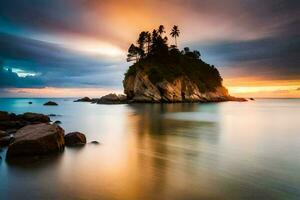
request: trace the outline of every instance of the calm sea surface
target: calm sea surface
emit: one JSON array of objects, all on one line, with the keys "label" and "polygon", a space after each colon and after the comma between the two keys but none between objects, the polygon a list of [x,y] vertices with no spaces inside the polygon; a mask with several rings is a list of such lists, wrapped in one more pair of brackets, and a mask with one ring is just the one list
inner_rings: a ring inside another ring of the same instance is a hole
[{"label": "calm sea surface", "polygon": [[[32,162],[15,165],[7,164],[4,159],[0,160],[0,199],[63,199],[144,200],[157,199],[161,200],[236,199],[300,199],[300,99],[264,99],[242,103],[234,102],[203,104],[170,104],[166,105],[152,104],[122,105],[97,105],[86,103],[75,103],[70,99],[54,99],[60,105],[56,107],[46,107],[41,105],[49,99],[0,99],[0,110],[4,110],[17,113],[34,112],[60,115],[50,118],[54,121],[59,119],[66,132],[75,131],[80,131],[86,134],[88,141],[97,140],[102,144],[98,145],[88,144],[82,148],[66,148],[63,154]],[[0,153],[1,157],[5,157],[6,149],[2,149]],[[31,106],[27,101],[32,101]]]}]

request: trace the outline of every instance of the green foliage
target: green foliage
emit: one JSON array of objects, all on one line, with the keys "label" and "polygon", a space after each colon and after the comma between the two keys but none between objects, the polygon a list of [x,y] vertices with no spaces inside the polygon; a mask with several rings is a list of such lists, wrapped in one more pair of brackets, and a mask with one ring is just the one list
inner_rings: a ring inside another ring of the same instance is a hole
[{"label": "green foliage", "polygon": [[[130,76],[134,76],[138,71],[142,71],[146,73],[153,84],[156,84],[164,80],[172,81],[179,77],[183,76],[187,77],[196,84],[201,92],[210,91],[214,91],[215,88],[222,85],[222,79],[218,71],[215,67],[203,62],[200,58],[201,55],[199,51],[191,51],[187,46],[181,53],[178,49],[176,44],[169,47],[167,43],[168,39],[162,36],[165,32],[162,24],[157,30],[153,29],[152,34],[149,32],[141,32],[137,41],[138,46],[132,45],[129,49],[128,60],[131,61],[135,60],[136,62],[131,66],[125,74],[125,79]],[[177,26],[174,26],[171,33],[171,36],[178,37],[180,32]]]}]

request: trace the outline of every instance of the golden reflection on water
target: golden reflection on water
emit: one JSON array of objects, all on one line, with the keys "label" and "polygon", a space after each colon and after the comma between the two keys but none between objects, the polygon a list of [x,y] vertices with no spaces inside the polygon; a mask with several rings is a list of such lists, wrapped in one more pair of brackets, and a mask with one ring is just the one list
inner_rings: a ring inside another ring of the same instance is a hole
[{"label": "golden reflection on water", "polygon": [[[300,145],[299,135],[296,131],[300,128],[297,122],[300,112],[299,108],[300,102],[291,102],[290,106],[276,102],[256,102],[240,103],[232,102],[216,104],[141,104],[106,106],[85,104],[76,105],[77,113],[64,113],[61,119],[64,128],[68,131],[79,130],[85,132],[89,141],[96,139],[100,141],[100,145],[87,144],[84,148],[66,148],[64,153],[54,158],[24,165],[7,165],[2,162],[0,166],[0,177],[8,181],[0,183],[0,200],[1,193],[17,199],[25,196],[29,199],[40,199],[46,197],[53,199],[123,199],[127,200],[138,199],[225,199],[275,199],[279,197],[292,199],[300,193],[296,186],[300,184],[300,159],[289,151],[297,152]],[[12,193],[12,188],[19,188],[17,193]]]}]

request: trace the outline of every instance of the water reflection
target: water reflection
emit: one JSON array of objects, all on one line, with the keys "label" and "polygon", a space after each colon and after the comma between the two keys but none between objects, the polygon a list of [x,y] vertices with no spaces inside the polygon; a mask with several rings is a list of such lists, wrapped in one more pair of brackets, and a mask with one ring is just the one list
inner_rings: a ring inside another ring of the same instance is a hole
[{"label": "water reflection", "polygon": [[[128,116],[128,122],[132,128],[134,144],[134,149],[138,149],[137,156],[137,166],[138,174],[145,174],[143,182],[151,185],[144,185],[140,190],[148,189],[151,191],[144,191],[145,194],[153,194],[151,198],[174,199],[193,198],[194,194],[196,199],[200,197],[206,197],[206,190],[210,187],[207,183],[205,187],[195,184],[195,188],[191,188],[192,180],[202,175],[201,168],[197,167],[197,163],[202,161],[202,152],[210,152],[210,144],[215,145],[218,141],[218,123],[199,120],[180,120],[180,113],[193,113],[200,109],[198,104],[163,104],[165,105],[156,104],[142,105],[129,105],[134,114]],[[203,191],[201,195],[196,195],[191,190]],[[175,119],[169,116],[172,114],[177,115],[179,118]],[[181,191],[180,195],[174,192],[177,188]],[[205,165],[202,170],[206,171]],[[206,140],[206,145],[202,140]],[[133,146],[131,142],[130,146]]]},{"label": "water reflection", "polygon": [[[32,107],[28,108],[27,100],[18,101],[14,99],[5,109],[20,112],[33,110],[48,113],[60,114],[59,119],[67,132],[77,130],[86,133],[88,141],[99,140],[101,144],[97,145],[88,144],[80,149],[68,148],[59,156],[36,162],[30,162],[26,165],[9,165],[3,160],[0,164],[0,180],[6,181],[0,181],[0,199],[118,199],[126,200],[139,199],[251,199],[298,199],[300,192],[300,175],[299,171],[300,163],[298,151],[300,145],[299,126],[300,101],[293,101],[289,103],[277,101],[259,101],[240,104],[232,102],[216,104],[163,104],[99,105],[80,103],[76,104],[71,101],[58,100],[59,106],[55,108],[43,108],[40,104],[45,100],[35,100]],[[0,151],[2,157],[6,154]]]}]

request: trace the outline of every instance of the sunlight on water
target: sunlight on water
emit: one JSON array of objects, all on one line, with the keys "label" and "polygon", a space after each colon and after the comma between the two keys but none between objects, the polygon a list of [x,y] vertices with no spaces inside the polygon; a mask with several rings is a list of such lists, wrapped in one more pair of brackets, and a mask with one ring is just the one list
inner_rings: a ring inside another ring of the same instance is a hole
[{"label": "sunlight on water", "polygon": [[[88,141],[97,140],[102,144],[98,145],[87,144],[84,148],[66,148],[63,154],[38,161],[16,165],[8,165],[4,160],[0,161],[0,199],[130,199],[300,199],[300,122],[300,100],[259,100],[242,103],[234,102],[202,104],[171,104],[97,105],[86,103],[75,103],[68,99],[56,99],[60,106],[55,107],[46,107],[41,105],[48,99],[0,99],[0,110],[21,113],[29,111],[47,114],[53,113],[59,115],[50,119],[63,121],[61,126],[67,131],[81,131],[85,133]],[[4,157],[7,150],[3,149],[0,155]],[[32,101],[31,106],[27,101]]]}]

